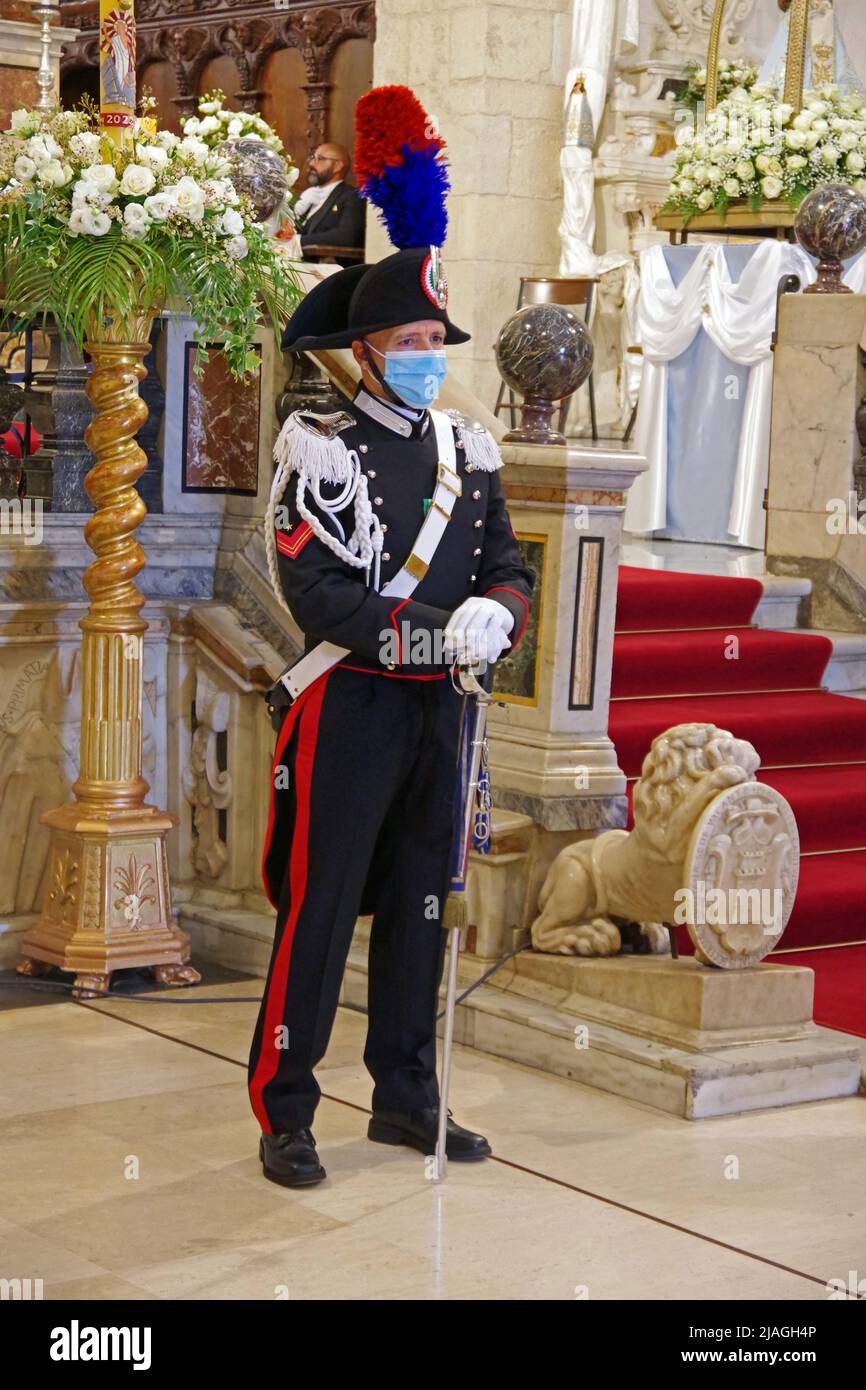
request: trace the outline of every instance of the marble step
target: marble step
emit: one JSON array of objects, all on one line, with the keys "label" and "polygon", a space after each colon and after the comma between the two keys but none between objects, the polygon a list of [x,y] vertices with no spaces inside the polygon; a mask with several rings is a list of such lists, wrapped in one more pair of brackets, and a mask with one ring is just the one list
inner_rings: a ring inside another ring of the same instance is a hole
[{"label": "marble step", "polygon": [[801,605],[811,592],[811,580],[803,578],[762,574],[756,576],[764,586],[764,592],[753,618],[754,626],[763,629],[801,629]]},{"label": "marble step", "polygon": [[833,645],[833,652],[822,679],[823,686],[831,692],[843,694],[862,694],[866,689],[866,633],[855,634],[819,628],[807,629],[794,627],[786,630],[798,633],[804,632],[829,638]]}]

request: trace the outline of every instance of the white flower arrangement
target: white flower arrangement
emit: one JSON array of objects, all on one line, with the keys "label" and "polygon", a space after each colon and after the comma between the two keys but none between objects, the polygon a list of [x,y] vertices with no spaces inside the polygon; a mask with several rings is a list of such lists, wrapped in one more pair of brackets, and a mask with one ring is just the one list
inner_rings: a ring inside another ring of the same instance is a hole
[{"label": "white flower arrangement", "polygon": [[763,203],[785,199],[793,211],[814,187],[826,182],[848,183],[866,196],[866,97],[857,93],[843,93],[838,84],[805,92],[802,109],[798,114],[770,87],[735,88],[697,128],[682,125],[678,131],[675,171],[664,211],[680,213],[686,221],[699,214],[713,212],[724,218],[730,203],[745,202],[756,212]]},{"label": "white flower arrangement", "polygon": [[293,187],[299,176],[299,170],[294,164],[276,131],[257,113],[229,110],[224,105],[226,97],[220,88],[201,96],[198,103],[198,115],[186,118],[182,122],[182,128],[185,138],[202,142],[212,150],[227,140],[244,139],[258,139],[282,158],[285,163],[289,190]]},{"label": "white flower arrangement", "polygon": [[[737,89],[750,90],[756,83],[759,76],[758,68],[745,62],[722,59],[718,63],[717,100],[723,99]],[[680,99],[683,104],[696,110],[705,99],[708,73],[707,67],[694,64],[686,68],[687,85]]]},{"label": "white flower arrangement", "polygon": [[43,118],[38,111],[18,110],[12,114],[9,131],[0,134],[0,268],[7,308],[19,329],[48,311],[80,349],[94,322],[110,317],[128,318],[149,308],[174,307],[197,320],[197,371],[203,370],[206,342],[221,341],[229,369],[240,378],[259,367],[252,340],[264,306],[278,341],[283,323],[300,297],[300,290],[265,229],[256,222],[252,204],[234,189],[227,160],[201,139],[157,130],[153,119],[135,119],[131,144],[121,150],[100,132],[98,108],[86,99],[79,108]]}]

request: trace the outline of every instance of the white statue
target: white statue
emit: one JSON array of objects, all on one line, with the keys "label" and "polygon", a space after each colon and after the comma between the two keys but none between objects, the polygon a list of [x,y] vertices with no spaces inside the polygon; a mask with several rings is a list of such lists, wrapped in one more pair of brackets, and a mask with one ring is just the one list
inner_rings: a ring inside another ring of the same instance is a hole
[{"label": "white statue", "polygon": [[[837,83],[845,90],[861,91],[864,86],[852,61],[843,35],[842,24],[833,0],[810,0],[804,84],[806,89]],[[788,20],[783,18],[760,74],[759,81],[775,86],[781,91],[784,85],[788,39]],[[778,0],[779,8],[787,13],[790,9],[792,0]]]},{"label": "white statue", "polygon": [[593,151],[607,97],[612,63],[618,55],[636,51],[639,31],[639,0],[573,0],[570,58],[565,87],[563,142],[560,161],[563,184],[563,212],[559,230],[562,245],[560,275],[595,276],[626,263],[629,257],[615,252],[597,257],[594,250],[595,226]]},{"label": "white statue", "polygon": [[733,969],[754,965],[776,945],[787,923],[796,893],[800,845],[792,812],[779,793],[754,779],[760,760],[751,744],[711,725],[686,723],[668,730],[653,741],[634,792],[634,830],[612,830],[565,848],[554,860],[539,896],[540,913],[532,927],[532,944],[537,951],[588,956],[610,956],[621,951],[623,926],[637,923],[646,949],[662,953],[669,946],[665,923],[686,922],[700,962]]}]

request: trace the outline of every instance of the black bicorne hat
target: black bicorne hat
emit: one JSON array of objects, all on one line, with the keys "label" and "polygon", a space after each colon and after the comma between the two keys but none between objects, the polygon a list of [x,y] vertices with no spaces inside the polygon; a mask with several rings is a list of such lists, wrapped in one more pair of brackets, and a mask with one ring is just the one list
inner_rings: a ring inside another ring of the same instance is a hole
[{"label": "black bicorne hat", "polygon": [[355,167],[361,194],[375,205],[397,251],[374,265],[355,265],[330,276],[307,295],[285,328],[283,348],[299,351],[345,347],[365,335],[432,318],[444,324],[446,345],[468,342],[470,336],[452,324],[447,314],[447,284],[440,259],[447,226],[446,196],[450,186],[442,139],[411,89],[397,85],[372,88],[358,102],[355,114]]},{"label": "black bicorne hat", "polygon": [[419,320],[439,320],[445,327],[445,344],[450,345],[467,342],[471,336],[452,324],[447,313],[447,292],[441,270],[436,264],[435,251],[427,246],[401,250],[372,265],[354,265],[333,274],[312,289],[298,307],[285,329],[282,346],[293,351],[324,350],[345,347],[367,335]]}]

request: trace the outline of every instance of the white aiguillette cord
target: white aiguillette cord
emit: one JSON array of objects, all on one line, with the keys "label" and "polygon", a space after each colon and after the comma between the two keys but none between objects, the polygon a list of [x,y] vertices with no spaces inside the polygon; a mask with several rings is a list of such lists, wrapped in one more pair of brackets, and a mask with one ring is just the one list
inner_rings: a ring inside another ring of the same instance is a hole
[{"label": "white aiguillette cord", "polygon": [[[386,597],[409,598],[426,574],[444,534],[455,504],[462,491],[462,481],[456,469],[456,449],[452,423],[448,415],[440,411],[429,410],[435,431],[438,451],[437,480],[432,500],[409,557],[395,576],[384,585],[380,593]],[[323,674],[341,661],[352,650],[323,641],[281,676],[280,680],[293,699]]]}]

